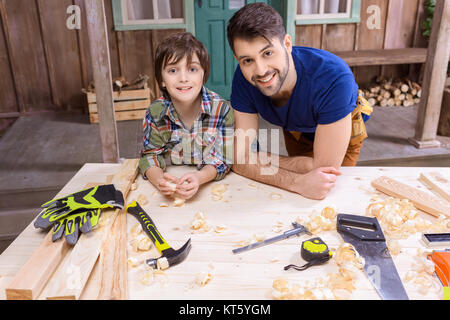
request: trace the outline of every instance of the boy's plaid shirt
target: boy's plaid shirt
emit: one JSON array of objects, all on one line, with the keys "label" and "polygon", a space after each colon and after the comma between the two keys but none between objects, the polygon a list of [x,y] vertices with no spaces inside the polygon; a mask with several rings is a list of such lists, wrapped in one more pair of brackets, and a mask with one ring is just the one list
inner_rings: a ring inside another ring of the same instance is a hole
[{"label": "boy's plaid shirt", "polygon": [[233,113],[230,103],[205,87],[202,87],[202,102],[199,116],[190,130],[185,128],[176,111],[170,99],[161,98],[152,103],[147,109],[143,124],[144,137],[143,142],[144,147],[142,151],[139,166],[141,174],[145,177],[145,172],[149,167],[157,166],[165,170],[166,166],[166,160],[170,160],[172,164],[181,165],[181,164],[196,165],[198,170],[207,165],[213,165],[217,171],[216,180],[220,180],[229,172],[233,159],[234,120]]}]

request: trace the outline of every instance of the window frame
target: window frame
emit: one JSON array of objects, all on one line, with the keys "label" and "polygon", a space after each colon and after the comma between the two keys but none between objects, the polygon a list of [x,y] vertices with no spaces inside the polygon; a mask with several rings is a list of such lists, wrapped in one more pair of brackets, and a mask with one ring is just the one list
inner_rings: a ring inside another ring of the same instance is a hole
[{"label": "window frame", "polygon": [[184,29],[188,32],[190,32],[195,35],[194,0],[184,0],[184,18],[166,19],[162,19],[156,20],[152,19],[136,20],[128,20],[125,2],[127,0],[112,0],[114,24],[115,31],[145,30],[164,29]]},{"label": "window frame", "polygon": [[[331,24],[354,23],[359,23],[361,20],[360,16],[361,4],[361,0],[347,0],[351,2],[347,4],[350,11],[349,13],[325,13],[311,14],[305,15],[297,14],[297,0],[287,0],[294,3],[291,6],[292,9],[295,5],[295,25],[301,25],[324,24]],[[325,0],[319,0],[323,5],[320,7],[324,7]]]}]

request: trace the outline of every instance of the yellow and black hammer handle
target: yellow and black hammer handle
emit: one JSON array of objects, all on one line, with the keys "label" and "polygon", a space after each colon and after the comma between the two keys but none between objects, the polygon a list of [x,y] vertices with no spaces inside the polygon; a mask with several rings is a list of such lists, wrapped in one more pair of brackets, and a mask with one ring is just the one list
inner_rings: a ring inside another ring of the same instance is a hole
[{"label": "yellow and black hammer handle", "polygon": [[161,235],[157,229],[153,221],[152,220],[136,201],[134,201],[126,207],[127,212],[131,214],[137,218],[143,229],[147,234],[161,253],[166,250],[171,248]]}]

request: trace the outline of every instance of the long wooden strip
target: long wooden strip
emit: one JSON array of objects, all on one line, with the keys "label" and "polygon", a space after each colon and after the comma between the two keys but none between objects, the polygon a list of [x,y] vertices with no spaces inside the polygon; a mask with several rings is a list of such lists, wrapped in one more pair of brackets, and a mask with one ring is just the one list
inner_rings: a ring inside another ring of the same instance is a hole
[{"label": "long wooden strip", "polygon": [[[130,100],[143,99],[149,99],[150,95],[150,91],[149,87],[144,89],[134,90],[123,90],[120,92],[114,91],[113,94],[114,101]],[[95,93],[89,92],[87,94],[87,99],[89,104],[98,102],[97,101],[97,97]]]},{"label": "long wooden strip", "polygon": [[431,172],[427,173],[421,173],[419,180],[429,187],[445,199],[450,202],[450,180],[447,178],[443,176],[438,172]]},{"label": "long wooden strip", "polygon": [[44,239],[39,247],[34,251],[32,255],[25,264],[18,272],[13,280],[6,289],[6,296],[7,300],[33,300],[37,298],[53,273],[69,250],[69,245],[64,241],[51,242],[52,232],[50,231]]},{"label": "long wooden strip", "polygon": [[417,208],[436,217],[443,215],[450,216],[450,204],[444,200],[407,185],[385,176],[382,176],[372,181],[371,185],[378,190],[394,197],[410,200]]},{"label": "long wooden strip", "polygon": [[111,230],[103,243],[99,259],[100,277],[97,287],[99,292],[96,298],[99,300],[127,300],[128,296],[127,287],[127,235],[126,212],[123,210],[117,217]]},{"label": "long wooden strip", "polygon": [[[118,209],[114,210],[113,209],[102,212],[99,222],[99,227],[94,230],[90,233],[81,235],[79,240],[68,257],[63,263],[45,289],[42,295],[48,299],[78,299],[80,296],[87,282],[101,251],[103,243],[111,231],[111,229],[115,222],[116,218],[122,210]],[[125,160],[117,174],[113,178],[112,182],[118,190],[122,191],[125,200],[137,175],[137,171],[138,159]]]}]

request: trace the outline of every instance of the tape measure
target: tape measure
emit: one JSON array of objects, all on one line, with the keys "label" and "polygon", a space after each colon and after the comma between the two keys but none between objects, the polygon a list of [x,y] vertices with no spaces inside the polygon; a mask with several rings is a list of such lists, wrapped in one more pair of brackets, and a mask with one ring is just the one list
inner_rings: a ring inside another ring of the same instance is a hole
[{"label": "tape measure", "polygon": [[325,242],[321,238],[317,237],[302,242],[301,251],[301,256],[305,261],[309,262],[302,266],[297,266],[292,264],[284,267],[284,271],[289,269],[292,268],[299,271],[302,271],[314,265],[319,265],[324,263],[331,259],[333,253],[329,249]]}]

